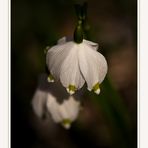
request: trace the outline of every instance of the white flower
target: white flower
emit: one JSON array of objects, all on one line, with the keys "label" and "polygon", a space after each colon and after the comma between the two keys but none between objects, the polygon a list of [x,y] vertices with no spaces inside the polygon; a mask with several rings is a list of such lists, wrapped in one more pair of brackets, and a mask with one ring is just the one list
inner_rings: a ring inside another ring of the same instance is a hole
[{"label": "white flower", "polygon": [[46,59],[46,63],[51,74],[49,77],[52,76],[56,79],[60,79],[60,80],[62,84],[67,90],[70,94],[76,93],[75,92],[75,91],[83,87],[83,86],[86,80],[87,86],[89,91],[93,90],[96,94],[100,94],[100,90],[99,85],[101,84],[105,77],[107,73],[107,64],[106,60],[102,54],[98,52],[97,53],[98,45],[99,44],[83,39],[82,43],[78,44],[73,41],[67,41],[66,43],[66,38],[64,37],[58,41],[58,44],[50,48],[47,53]]},{"label": "white flower", "polygon": [[45,115],[50,114],[50,115],[55,123],[61,123],[64,128],[69,129],[71,125],[72,122],[75,121],[81,108],[80,103],[81,102],[77,100],[80,100],[79,96],[82,94],[80,93],[76,96],[70,96],[67,94],[65,89],[58,83],[54,83],[50,85],[47,81],[47,76],[46,74],[42,74],[40,78],[39,85],[33,97],[32,102],[33,109],[37,116],[42,117],[45,113]]},{"label": "white flower", "polygon": [[72,96],[71,96],[66,100],[64,100],[61,104],[57,102],[56,98],[51,94],[48,94],[47,104],[47,108],[49,112],[50,112],[53,119],[56,123],[60,123],[67,129],[69,129],[71,125],[72,122],[77,118],[80,108],[80,102],[76,101],[74,97]]}]

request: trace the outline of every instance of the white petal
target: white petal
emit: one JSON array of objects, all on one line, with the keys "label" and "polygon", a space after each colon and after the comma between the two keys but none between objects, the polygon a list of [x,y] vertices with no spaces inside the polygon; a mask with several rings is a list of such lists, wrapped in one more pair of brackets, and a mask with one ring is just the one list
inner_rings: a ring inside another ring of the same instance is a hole
[{"label": "white petal", "polygon": [[59,105],[56,100],[56,99],[53,95],[49,94],[48,93],[48,97],[46,105],[47,105],[47,109],[51,115],[51,116],[54,121],[54,122],[58,123],[62,121],[63,118],[62,117],[60,114],[59,109]]},{"label": "white petal", "polygon": [[83,45],[83,49],[82,47],[80,51],[79,49],[79,61],[80,69],[87,83],[88,89],[91,90],[92,90],[93,86],[97,83],[99,83],[100,84],[104,79],[107,72],[107,63],[103,55],[98,52],[94,50],[91,49],[93,48],[90,48],[84,44]]},{"label": "white petal", "polygon": [[92,49],[97,50],[99,47],[98,43],[94,43],[94,42],[83,39],[83,43],[87,44],[88,47],[88,45],[91,46]]},{"label": "white petal", "polygon": [[57,44],[62,44],[66,43],[66,37],[65,36],[61,38],[57,41]]},{"label": "white petal", "polygon": [[44,109],[46,102],[47,93],[44,91],[37,89],[33,97],[32,103],[33,109],[37,116],[42,117],[44,113]]},{"label": "white petal", "polygon": [[69,108],[71,117],[71,120],[74,121],[77,117],[81,107],[80,106],[80,102],[75,100],[76,99],[72,96],[71,95],[69,99],[71,100],[69,104]]},{"label": "white petal", "polygon": [[67,110],[68,114],[68,119],[70,119],[70,121],[74,121],[77,117],[80,110],[80,102],[75,100],[76,99],[72,96],[70,96],[67,101],[66,99],[63,104],[64,108]]},{"label": "white petal", "polygon": [[[57,123],[61,123],[65,125],[68,124],[69,124],[76,119],[80,110],[80,102],[76,101],[73,97],[69,97],[66,101],[65,99],[61,105],[59,102],[58,103],[55,97],[50,94],[48,94],[47,105],[47,109],[51,115],[52,119]],[[67,122],[68,121],[70,122]]]},{"label": "white petal", "polygon": [[59,79],[61,66],[64,60],[69,53],[71,48],[72,48],[73,44],[72,42],[68,42],[64,44],[61,44],[54,46],[48,50],[46,57],[46,63],[48,67],[49,71],[50,71],[54,78]]},{"label": "white petal", "polygon": [[69,100],[63,100],[65,101],[61,104],[60,109],[60,113],[63,119],[61,123],[64,128],[69,129],[71,127],[71,123],[76,119],[80,110],[80,102],[76,101],[73,96],[71,96],[67,99]]},{"label": "white petal", "polygon": [[[71,85],[76,87],[76,89],[80,89],[84,84],[85,82],[83,78],[81,73],[80,73],[78,57],[79,45],[75,44],[74,45],[73,47],[65,59],[61,67],[60,77],[61,83],[62,83],[64,87],[68,88],[70,84]],[[75,92],[68,90],[70,94],[72,94]]]}]

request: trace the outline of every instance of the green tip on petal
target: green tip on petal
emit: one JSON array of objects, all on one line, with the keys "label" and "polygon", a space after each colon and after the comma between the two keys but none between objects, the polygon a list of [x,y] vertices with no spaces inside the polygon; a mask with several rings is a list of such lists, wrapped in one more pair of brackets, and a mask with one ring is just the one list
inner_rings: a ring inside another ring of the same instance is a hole
[{"label": "green tip on petal", "polygon": [[47,53],[49,48],[51,47],[47,46],[44,50],[44,54],[46,54]]},{"label": "green tip on petal", "polygon": [[67,89],[67,92],[71,95],[75,93],[76,89],[75,85],[69,85]]},{"label": "green tip on petal", "polygon": [[61,123],[63,127],[64,125],[64,128],[69,129],[71,126],[71,120],[69,119],[64,119]]},{"label": "green tip on petal", "polygon": [[99,83],[97,83],[93,86],[92,91],[93,91],[97,94],[101,93],[100,92],[100,90]]},{"label": "green tip on petal", "polygon": [[47,79],[48,82],[54,82],[54,78],[50,73]]}]

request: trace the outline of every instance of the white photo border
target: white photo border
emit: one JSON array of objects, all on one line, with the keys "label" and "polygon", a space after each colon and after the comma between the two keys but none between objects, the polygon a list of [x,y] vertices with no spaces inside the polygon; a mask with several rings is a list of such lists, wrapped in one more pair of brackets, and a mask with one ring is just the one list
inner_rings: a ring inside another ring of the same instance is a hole
[{"label": "white photo border", "polygon": [[[11,81],[11,73],[10,68],[11,62],[11,40],[10,42],[11,36],[10,38],[11,32],[11,1],[9,0],[1,0],[0,3],[0,21],[1,19],[0,28],[0,61],[0,148],[7,148],[11,147],[10,142],[10,138],[11,130],[10,128],[11,124],[10,117],[11,111],[10,113],[11,107],[11,93],[10,89]],[[138,0],[137,3],[137,14],[138,22],[137,20],[138,30],[138,34],[137,40],[138,38],[138,43],[137,50],[138,48],[137,57],[137,67],[138,67],[137,71],[138,77],[137,81],[138,87],[137,94],[138,100],[137,121],[138,127],[137,125],[138,131],[138,148],[148,148],[148,114],[147,116],[148,110],[148,90],[147,86],[148,82],[148,65],[147,67],[148,59],[148,6],[148,1],[146,0]]]},{"label": "white photo border", "polygon": [[10,147],[10,0],[1,0],[0,3],[0,52],[1,50],[0,59],[0,147],[2,148],[6,148]]}]

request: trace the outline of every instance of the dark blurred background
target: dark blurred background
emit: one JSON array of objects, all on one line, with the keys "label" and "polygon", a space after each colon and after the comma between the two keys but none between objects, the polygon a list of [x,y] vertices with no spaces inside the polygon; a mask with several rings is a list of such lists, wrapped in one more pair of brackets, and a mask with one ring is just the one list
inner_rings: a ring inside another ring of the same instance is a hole
[{"label": "dark blurred background", "polygon": [[76,21],[76,17],[73,4],[82,1],[62,0],[12,0],[11,3],[11,144],[12,148],[81,148],[85,147],[94,148],[137,148],[137,0],[88,0],[88,19],[90,28],[88,37],[93,41],[99,43],[99,51],[104,54],[107,59],[109,67],[108,76],[102,84],[102,93],[98,96],[87,91],[86,92],[83,99],[83,110],[81,111],[77,121],[73,123],[72,128],[68,131],[64,129],[59,125],[54,124],[52,121],[46,120],[43,121],[36,116],[32,110],[31,104],[31,100],[37,85],[38,76],[45,71],[45,61],[44,48],[48,45],[53,45],[60,37],[67,36],[72,36]]}]

